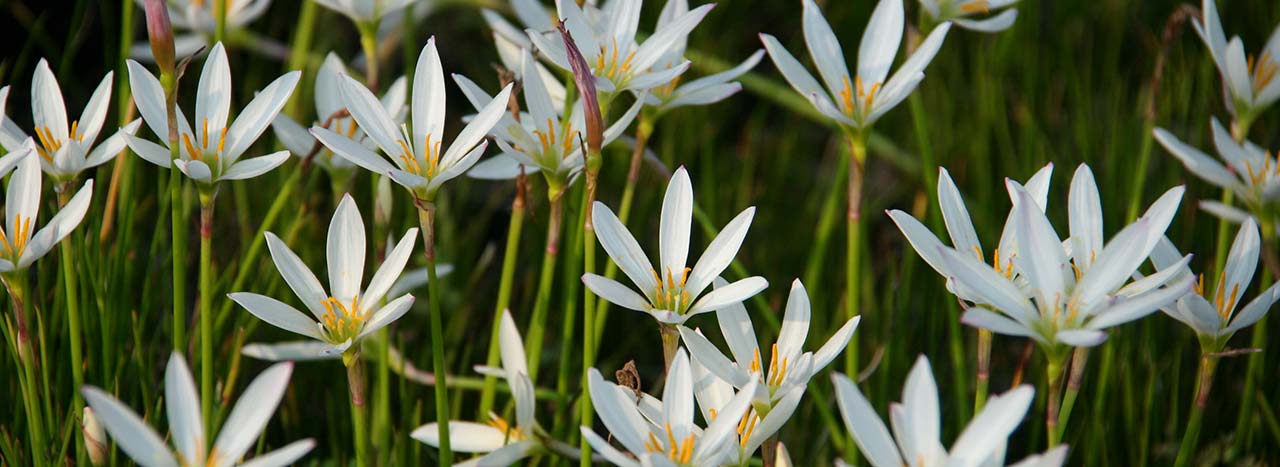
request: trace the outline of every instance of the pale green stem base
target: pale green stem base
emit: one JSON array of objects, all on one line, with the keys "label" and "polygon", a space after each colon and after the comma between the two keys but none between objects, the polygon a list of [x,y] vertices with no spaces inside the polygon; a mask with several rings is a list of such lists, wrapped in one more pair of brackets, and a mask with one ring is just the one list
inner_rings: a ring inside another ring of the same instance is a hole
[{"label": "pale green stem base", "polygon": [[445,366],[443,327],[439,301],[440,287],[436,271],[436,256],[434,244],[435,206],[430,200],[415,199],[424,246],[428,276],[428,306],[430,318],[430,332],[431,336],[433,373],[437,383],[434,387],[436,411],[436,419],[439,425],[439,440],[440,465],[447,466],[452,465],[452,454],[448,422],[450,415],[448,399],[447,374]]}]

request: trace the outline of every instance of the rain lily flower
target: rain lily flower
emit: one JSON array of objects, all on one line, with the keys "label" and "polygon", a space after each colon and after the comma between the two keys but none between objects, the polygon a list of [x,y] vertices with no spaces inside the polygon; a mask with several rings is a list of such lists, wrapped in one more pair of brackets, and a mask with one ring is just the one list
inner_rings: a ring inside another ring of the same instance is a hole
[{"label": "rain lily flower", "polygon": [[[315,126],[323,126],[328,123],[327,127],[371,150],[377,150],[374,144],[347,111],[341,96],[341,80],[347,68],[336,54],[329,53],[316,74],[314,87],[316,115]],[[283,145],[299,158],[308,157],[317,141],[306,128],[282,112],[272,122],[272,128]],[[403,122],[407,87],[407,80],[401,76],[390,86],[380,101],[384,110],[396,122]],[[333,176],[341,177],[356,166],[343,157],[335,157],[333,152],[321,145],[320,150],[311,160]]]},{"label": "rain lily flower", "polygon": [[[87,103],[79,120],[72,121],[68,127],[67,110],[60,87],[46,60],[42,59],[37,65],[32,80],[32,105],[36,139],[39,144],[34,148],[40,157],[41,167],[58,185],[74,180],[82,172],[111,160],[125,148],[123,133],[134,133],[141,124],[141,120],[135,120],[115,134],[105,139],[95,149],[94,144],[105,122],[109,107],[113,80],[113,72],[107,73]],[[15,150],[29,137],[10,120],[8,125],[0,125],[0,144]]]},{"label": "rain lily flower", "polygon": [[810,330],[810,302],[803,285],[798,279],[793,281],[778,339],[769,352],[767,366],[757,342],[752,323],[745,308],[740,302],[717,309],[717,320],[733,359],[726,358],[712,343],[696,331],[682,327],[679,332],[693,358],[709,371],[738,389],[745,388],[748,382],[757,381],[753,405],[759,413],[768,414],[772,406],[796,388],[806,388],[811,378],[828,365],[847,345],[860,320],[860,316],[851,317],[817,352],[804,352],[802,348]]},{"label": "rain lily flower", "polygon": [[355,141],[330,129],[315,126],[311,130],[313,135],[336,154],[365,169],[381,174],[388,174],[394,181],[410,190],[420,199],[432,200],[443,183],[463,173],[474,165],[487,147],[484,137],[500,119],[505,112],[512,86],[505,87],[459,134],[447,149],[442,149],[445,111],[445,89],[443,71],[433,37],[429,39],[418,60],[413,82],[410,126],[397,127],[391,115],[365,86],[349,76],[342,76],[340,88],[343,101],[356,122],[387,157],[383,157]]},{"label": "rain lily flower", "polygon": [[[214,0],[165,0],[173,29],[189,31],[184,34],[178,34],[173,38],[176,57],[189,56],[210,45],[210,39],[215,33],[217,21],[214,12]],[[263,15],[270,5],[271,0],[226,0],[226,25],[229,36],[234,31],[242,29]],[[134,46],[129,53],[132,58],[149,62],[154,61],[150,45],[144,42]],[[136,0],[141,5],[145,0]]]},{"label": "rain lily flower", "polygon": [[[678,75],[665,85],[654,87],[644,99],[647,105],[655,107],[659,115],[679,107],[695,105],[707,105],[721,101],[741,90],[741,84],[732,81],[755,67],[763,57],[764,51],[759,49],[741,63],[727,70],[683,83],[681,81],[684,75]],[[650,70],[655,72],[679,67],[686,62],[684,55],[687,45],[687,36],[679,38],[676,42]],[[661,30],[689,12],[688,0],[669,0],[659,15],[656,29]]]},{"label": "rain lily flower", "polygon": [[213,444],[208,443],[196,385],[183,358],[176,352],[171,355],[165,373],[164,396],[171,438],[176,449],[171,449],[159,435],[141,418],[116,398],[96,387],[86,386],[80,389],[97,418],[125,454],[139,465],[150,467],[205,466],[216,467],[267,467],[292,465],[315,446],[312,439],[301,440],[246,462],[242,459],[255,445],[282,398],[291,375],[292,363],[275,364],[259,375],[246,387],[239,400],[231,410]]},{"label": "rain lily flower", "polygon": [[318,4],[346,16],[358,24],[378,22],[385,15],[398,11],[417,0],[315,0]]},{"label": "rain lily flower", "polygon": [[[220,181],[246,179],[258,176],[282,164],[290,156],[287,150],[245,160],[241,156],[264,131],[284,106],[298,81],[301,73],[293,71],[279,77],[258,93],[233,122],[228,122],[232,95],[230,70],[225,50],[220,42],[214,45],[205,62],[197,88],[195,121],[189,125],[181,109],[177,110],[179,158],[170,160],[170,148],[132,135],[125,136],[130,148],[145,160],[167,169],[171,163],[203,189],[214,189]],[[135,61],[129,61],[130,81],[135,103],[147,124],[166,146],[169,133],[164,91],[156,77]]]},{"label": "rain lily flower", "polygon": [[[908,465],[921,467],[942,466],[1004,466],[1005,445],[1007,439],[1022,421],[1033,400],[1034,390],[1030,385],[1019,386],[1000,395],[992,396],[956,439],[949,451],[941,442],[941,414],[937,388],[928,359],[922,356],[917,359],[905,382],[901,403],[891,404],[889,410],[891,431],[877,414],[871,404],[848,377],[838,373],[832,375],[841,415],[854,440],[871,465],[877,467],[894,467]],[[1031,464],[1015,464],[1057,467],[1065,460],[1066,449],[1064,445],[1045,455],[1030,458]]]},{"label": "rain lily flower", "polygon": [[767,280],[759,276],[742,279],[701,296],[703,292],[733,260],[745,237],[754,214],[754,207],[747,208],[730,221],[711,243],[692,269],[686,267],[693,210],[693,191],[687,171],[681,166],[672,176],[663,201],[660,224],[660,270],[654,269],[635,239],[609,208],[602,203],[596,201],[592,214],[597,238],[611,258],[639,289],[640,294],[618,282],[596,274],[583,274],[582,281],[598,296],[621,307],[646,313],[665,325],[680,325],[693,316],[746,300],[768,286]]},{"label": "rain lily flower", "polygon": [[935,28],[890,78],[889,72],[901,42],[905,25],[903,0],[880,0],[872,14],[859,46],[856,72],[851,75],[845,63],[844,53],[833,31],[813,0],[803,0],[803,26],[806,45],[825,85],[825,89],[775,37],[761,33],[761,40],[776,66],[793,88],[812,103],[824,115],[850,130],[865,130],[886,112],[904,100],[924,78],[923,71],[938,51],[950,27],[950,23],[944,23]]},{"label": "rain lily flower", "polygon": [[[1158,273],[1141,280],[1129,281],[1162,237],[1178,207],[1184,190],[1181,186],[1168,190],[1138,220],[1121,230],[1104,247],[1100,198],[1092,173],[1083,163],[1073,177],[1069,197],[1070,238],[1064,244],[1027,189],[1011,180],[1005,182],[1016,196],[1012,214],[1017,251],[1004,271],[1016,269],[1018,280],[975,258],[972,252],[963,252],[941,246],[937,247],[948,275],[971,294],[972,307],[961,317],[964,323],[997,333],[1031,338],[1055,355],[1067,347],[1088,347],[1100,344],[1106,337],[1104,329],[1140,318],[1172,303],[1192,288],[1190,277],[1180,279],[1171,271]],[[1018,287],[1021,280],[1026,280],[1025,288]]]},{"label": "rain lily flower", "polygon": [[[764,405],[754,404],[744,414],[731,438],[730,454],[720,465],[745,465],[749,463],[757,449],[768,439],[778,433],[784,423],[790,419],[803,396],[805,392],[806,386],[794,386],[778,394],[778,399]],[[714,420],[738,394],[733,386],[712,373],[699,363],[696,356],[690,360],[695,398],[704,420]],[[757,386],[756,392],[759,393],[761,388]]]},{"label": "rain lily flower", "polygon": [[362,294],[360,288],[364,271],[366,249],[365,228],[359,211],[350,195],[344,195],[330,223],[326,248],[330,289],[326,292],[316,277],[288,247],[274,234],[267,232],[266,239],[272,258],[285,281],[315,318],[314,320],[291,306],[269,297],[246,292],[230,293],[229,297],[257,317],[270,324],[321,342],[323,346],[294,346],[298,358],[315,358],[321,356],[342,354],[345,360],[355,357],[360,348],[358,344],[361,339],[397,320],[408,311],[414,300],[413,295],[405,294],[380,307],[376,308],[405,266],[414,246],[417,229],[412,227],[393,248]]},{"label": "rain lily flower", "polygon": [[[985,261],[985,254],[962,196],[946,168],[939,168],[937,191],[938,202],[953,248],[960,252],[973,252],[979,261]],[[933,269],[946,278],[951,276],[939,251],[943,244],[922,222],[901,210],[891,210],[887,213],[899,228],[913,248]],[[991,267],[1011,280],[1025,291],[1027,284],[1011,261],[1017,254],[1017,244],[1013,230],[1014,219],[1011,214],[1006,220],[998,246],[992,254]],[[1045,210],[1053,166],[1051,162],[1038,171],[1027,181],[1025,188],[1032,196],[1041,211]],[[947,280],[947,289],[965,301],[976,301],[975,295],[954,281]],[[1016,203],[1017,193],[1010,190],[1010,195]]]},{"label": "rain lily flower", "polygon": [[[1230,249],[1224,269],[1217,278],[1216,285],[1212,290],[1206,289],[1204,275],[1200,274],[1194,290],[1163,309],[1166,314],[1191,327],[1198,334],[1204,353],[1220,352],[1236,332],[1255,323],[1267,313],[1280,296],[1280,283],[1274,284],[1237,312],[1237,308],[1243,301],[1243,295],[1251,284],[1257,265],[1261,247],[1258,226],[1252,218],[1247,218],[1243,223]],[[1181,277],[1190,277],[1194,275],[1187,265],[1179,260],[1183,257],[1168,239],[1163,239],[1151,253],[1151,261],[1161,272],[1172,268]]]},{"label": "rain lily flower", "polygon": [[[999,32],[1011,27],[1017,18],[1017,8],[1009,8],[1018,0],[920,0],[921,8],[933,23],[950,22],[962,28],[982,32]],[[982,19],[969,19],[970,16],[989,16]],[[991,13],[1005,9],[993,15]]]},{"label": "rain lily flower", "polygon": [[661,401],[638,402],[634,390],[604,380],[599,371],[593,368],[589,370],[588,389],[598,415],[614,439],[635,457],[627,456],[586,426],[580,427],[581,433],[592,447],[608,461],[622,467],[657,466],[719,466],[736,451],[733,434],[747,412],[751,397],[755,390],[753,382],[735,396],[711,417],[705,430],[694,425],[694,405],[693,382],[689,357],[682,348],[676,353],[666,380]]},{"label": "rain lily flower", "polygon": [[[638,92],[665,85],[688,69],[690,62],[684,61],[669,67],[654,68],[672,49],[685,41],[690,33],[715,5],[707,4],[675,17],[661,24],[642,44],[637,42],[636,33],[642,4],[641,0],[620,0],[601,11],[592,6],[580,6],[574,0],[557,0],[557,18],[563,18],[564,24],[589,65],[598,91],[606,97],[624,91]],[[526,31],[532,46],[557,66],[565,70],[571,69],[565,45],[545,30],[532,23]]]},{"label": "rain lily flower", "polygon": [[1228,42],[1214,0],[1203,0],[1201,9],[1202,22],[1191,22],[1195,30],[1206,45],[1222,78],[1224,98],[1229,110],[1246,129],[1253,119],[1280,97],[1280,57],[1280,24],[1275,28],[1259,56],[1247,57],[1243,43],[1239,36],[1233,36]]},{"label": "rain lily flower", "polygon": [[[509,113],[504,113],[492,132],[502,153],[476,164],[468,174],[473,177],[484,179],[505,179],[516,178],[522,165],[526,173],[541,171],[548,182],[550,195],[556,196],[581,173],[584,167],[584,158],[580,136],[585,127],[581,99],[576,102],[569,116],[565,117],[563,97],[556,101],[546,84],[545,78],[530,54],[522,51],[521,65],[522,87],[527,113],[523,113],[518,120]],[[622,134],[635,118],[644,103],[639,98],[627,111],[603,132],[602,144],[606,145]],[[465,76],[455,75],[455,80],[476,109],[480,110],[493,99]]]},{"label": "rain lily flower", "polygon": [[[1185,143],[1163,128],[1155,128],[1154,133],[1155,139],[1172,155],[1182,162],[1187,169],[1200,178],[1221,188],[1231,190],[1251,211],[1260,212],[1280,199],[1280,158],[1279,152],[1274,159],[1265,149],[1250,142],[1237,143],[1223,125],[1216,119],[1211,119],[1211,127],[1216,150],[1225,163],[1221,163],[1192,146]],[[1227,220],[1239,223],[1251,215],[1237,208],[1213,201],[1202,201],[1201,208]]]},{"label": "rain lily flower", "polygon": [[0,178],[8,175],[27,154],[27,151],[35,151],[35,142],[29,138],[15,139],[21,132],[13,121],[6,117],[4,111],[6,107],[9,90],[9,86],[0,87],[0,145],[7,151],[4,156],[0,156]]},{"label": "rain lily flower", "polygon": [[4,209],[5,223],[0,232],[0,274],[22,274],[34,262],[46,254],[59,242],[69,235],[81,222],[89,206],[93,192],[93,180],[89,179],[45,226],[36,231],[36,223],[38,219],[42,192],[42,181],[39,158],[34,142],[29,138],[20,151],[20,159],[8,183]]},{"label": "rain lily flower", "polygon": [[[533,454],[550,440],[534,418],[535,404],[533,384],[528,376],[527,361],[521,336],[509,311],[504,311],[500,324],[500,344],[502,368],[477,367],[478,371],[490,375],[505,378],[515,401],[516,425],[512,424],[496,413],[490,413],[488,423],[449,421],[452,450],[487,454],[472,461],[476,465],[492,466],[496,467],[510,465]],[[410,437],[434,447],[439,447],[439,425],[431,422],[414,430]]]}]

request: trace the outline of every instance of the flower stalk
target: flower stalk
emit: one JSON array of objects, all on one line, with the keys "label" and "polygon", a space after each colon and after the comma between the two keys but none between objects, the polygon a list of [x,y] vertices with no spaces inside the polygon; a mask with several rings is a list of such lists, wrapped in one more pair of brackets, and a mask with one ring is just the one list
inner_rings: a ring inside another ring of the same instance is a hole
[{"label": "flower stalk", "polygon": [[[66,295],[66,303],[72,371],[72,380],[75,387],[79,388],[84,384],[82,354],[82,323],[79,311],[79,289],[78,278],[73,257],[74,247],[71,238],[60,243],[60,263],[59,267],[63,273],[63,278]],[[75,193],[73,183],[67,182],[58,193],[58,203],[60,210],[65,207]],[[76,441],[76,459],[78,464],[84,464],[86,449],[83,437],[74,437]],[[84,399],[77,390],[74,394],[73,405],[74,413],[82,413],[84,408]]]},{"label": "flower stalk", "polygon": [[1073,351],[1069,376],[1066,384],[1065,393],[1059,419],[1059,439],[1063,436],[1077,397],[1081,387],[1089,355],[1089,348],[1085,347],[1077,347]]},{"label": "flower stalk", "polygon": [[543,260],[540,273],[534,309],[532,315],[528,341],[526,350],[529,357],[529,378],[536,383],[540,365],[540,356],[543,346],[546,324],[559,249],[559,242],[563,213],[563,191],[551,195],[550,204],[550,212],[545,243]]},{"label": "flower stalk", "polygon": [[39,399],[36,393],[37,381],[35,367],[35,353],[31,343],[31,334],[27,323],[31,321],[26,308],[27,272],[25,270],[7,273],[3,279],[12,303],[12,313],[16,321],[15,349],[22,367],[20,383],[23,389],[24,404],[30,441],[30,460],[34,466],[39,467],[46,465],[44,456],[46,452],[46,434],[43,427],[43,416]]},{"label": "flower stalk", "polygon": [[355,449],[355,459],[357,467],[365,467],[367,460],[367,453],[368,435],[365,393],[366,389],[366,383],[364,375],[364,364],[359,355],[359,348],[354,348],[343,356],[347,374],[351,408]]},{"label": "flower stalk", "polygon": [[[860,270],[863,240],[862,203],[865,164],[867,159],[866,132],[859,130],[852,130],[848,136],[850,147],[849,173],[847,199],[846,272],[846,320],[859,315],[860,293]],[[857,336],[854,336],[847,352],[845,370],[847,374],[858,374],[858,355]]]},{"label": "flower stalk", "polygon": [[[509,222],[498,293],[486,364],[495,367],[499,362],[501,319],[504,312],[509,307],[516,262],[526,211],[526,177],[522,171],[517,179],[515,196],[511,206],[511,217]],[[497,377],[486,375],[484,388],[481,393],[481,400],[477,414],[478,417],[486,416],[492,408],[497,385]]]},{"label": "flower stalk", "polygon": [[365,56],[365,80],[367,85],[370,90],[376,92],[379,88],[379,82],[377,40],[377,21],[371,21],[369,22],[361,22],[358,26],[362,50]]},{"label": "flower stalk", "polygon": [[212,314],[213,276],[211,269],[212,230],[216,193],[215,189],[201,189],[200,197],[200,251],[199,276],[199,311],[201,370],[201,404],[203,417],[211,426],[206,428],[213,433],[213,398],[214,394],[213,367],[213,318]]},{"label": "flower stalk", "polygon": [[990,358],[992,346],[993,335],[991,331],[984,329],[978,329],[977,356],[977,366],[974,407],[973,413],[979,413],[982,409],[986,402],[988,393],[990,374]]},{"label": "flower stalk", "polygon": [[433,201],[415,196],[415,207],[417,208],[428,273],[428,300],[429,322],[432,345],[432,354],[433,372],[437,382],[434,386],[437,421],[440,425],[440,465],[452,465],[452,455],[448,424],[449,416],[447,377],[444,359],[444,346],[443,327],[439,301],[440,287],[436,271],[435,230],[436,207]]},{"label": "flower stalk", "polygon": [[1048,388],[1046,403],[1046,417],[1045,422],[1049,448],[1058,447],[1062,438],[1059,430],[1059,419],[1065,375],[1064,368],[1066,361],[1066,347],[1059,346],[1046,349],[1047,356],[1046,377]]},{"label": "flower stalk", "polygon": [[1175,467],[1183,467],[1190,465],[1198,443],[1198,439],[1205,409],[1207,405],[1213,377],[1219,358],[1202,352],[1200,360],[1194,400],[1189,420],[1175,462]]}]

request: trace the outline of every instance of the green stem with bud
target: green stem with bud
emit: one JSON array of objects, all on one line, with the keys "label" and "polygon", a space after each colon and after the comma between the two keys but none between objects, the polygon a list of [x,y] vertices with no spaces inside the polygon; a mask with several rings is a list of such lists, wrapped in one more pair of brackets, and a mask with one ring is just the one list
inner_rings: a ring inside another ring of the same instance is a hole
[{"label": "green stem with bud", "polygon": [[1195,393],[1195,397],[1187,427],[1184,433],[1175,463],[1175,467],[1184,467],[1190,464],[1197,446],[1199,434],[1212,383],[1212,379],[1217,366],[1218,358],[1203,353],[1200,359],[1199,370]]},{"label": "green stem with bud", "polygon": [[201,407],[208,432],[214,432],[213,401],[214,392],[213,375],[213,334],[212,329],[213,319],[212,315],[213,275],[211,268],[211,245],[212,227],[216,193],[212,190],[201,189],[200,197],[200,253],[199,276],[199,310],[201,370]]},{"label": "green stem with bud", "polygon": [[450,414],[449,409],[447,379],[444,357],[444,346],[443,327],[439,301],[440,287],[436,271],[437,261],[434,243],[436,207],[432,200],[415,196],[415,206],[418,211],[419,223],[424,246],[428,276],[428,304],[432,353],[433,372],[436,382],[434,387],[436,411],[436,418],[439,428],[439,465],[446,466],[452,465],[452,455],[448,422]]}]

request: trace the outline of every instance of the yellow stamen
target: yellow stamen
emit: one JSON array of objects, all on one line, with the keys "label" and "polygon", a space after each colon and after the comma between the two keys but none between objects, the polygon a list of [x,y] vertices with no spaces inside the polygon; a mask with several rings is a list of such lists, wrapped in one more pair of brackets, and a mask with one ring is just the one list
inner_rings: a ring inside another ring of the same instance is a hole
[{"label": "yellow stamen", "polygon": [[191,155],[192,160],[202,160],[202,155],[191,142],[189,134],[183,133],[183,141],[187,150]]},{"label": "yellow stamen", "polygon": [[981,12],[985,14],[990,14],[988,3],[986,0],[978,0],[969,2],[960,5],[960,10],[966,14]]},{"label": "yellow stamen", "polygon": [[846,114],[852,113],[854,109],[853,92],[849,77],[847,75],[843,77],[843,88],[840,93],[842,108]]}]

